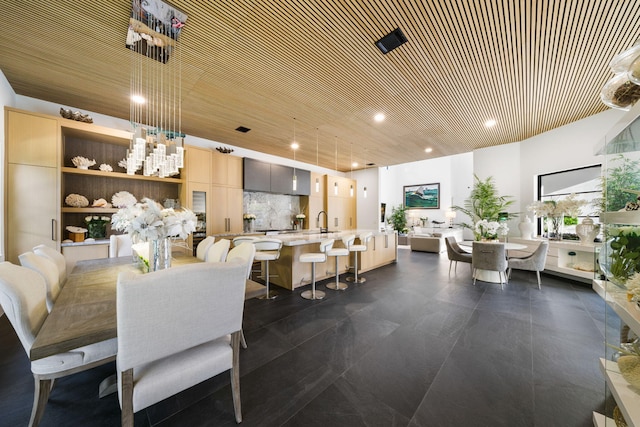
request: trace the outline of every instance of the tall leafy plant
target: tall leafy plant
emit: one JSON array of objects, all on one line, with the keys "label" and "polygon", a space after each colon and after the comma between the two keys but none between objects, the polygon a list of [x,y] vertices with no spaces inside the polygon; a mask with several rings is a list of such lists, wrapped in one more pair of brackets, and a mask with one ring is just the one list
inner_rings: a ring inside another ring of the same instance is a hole
[{"label": "tall leafy plant", "polygon": [[406,209],[402,204],[397,207],[392,208],[392,212],[388,220],[389,222],[398,233],[404,233],[408,231],[407,228]]},{"label": "tall leafy plant", "polygon": [[[494,221],[498,221],[500,213],[507,212],[507,208],[514,203],[512,196],[500,196],[492,176],[482,180],[476,175],[474,175],[474,186],[469,196],[464,202],[463,206],[453,206],[454,210],[464,213],[471,220],[471,224],[462,222],[463,227],[474,230],[477,222],[481,220]],[[515,218],[517,214],[511,213],[507,213],[507,219]]]}]

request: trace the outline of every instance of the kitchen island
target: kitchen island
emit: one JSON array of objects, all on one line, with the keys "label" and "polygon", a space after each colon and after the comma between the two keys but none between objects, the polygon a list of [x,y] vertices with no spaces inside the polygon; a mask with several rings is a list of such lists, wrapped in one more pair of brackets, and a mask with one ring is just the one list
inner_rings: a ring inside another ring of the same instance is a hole
[{"label": "kitchen island", "polygon": [[[279,260],[270,262],[270,283],[291,290],[311,283],[311,264],[298,262],[300,254],[319,252],[319,244],[322,240],[330,238],[335,239],[334,248],[344,247],[341,237],[352,234],[357,236],[371,230],[354,230],[322,233],[312,230],[308,230],[298,233],[287,233],[268,236],[284,241]],[[369,242],[367,251],[359,253],[358,258],[359,267],[358,274],[395,262],[397,258],[397,233],[388,231],[373,231],[373,235]],[[326,262],[316,264],[316,282],[335,276],[335,261],[333,257],[328,257]],[[347,266],[354,266],[354,255],[352,252],[349,257],[338,257],[338,269],[340,274],[347,273]],[[215,238],[222,238],[233,239],[231,235],[220,235]],[[359,243],[357,237],[355,243]]]}]

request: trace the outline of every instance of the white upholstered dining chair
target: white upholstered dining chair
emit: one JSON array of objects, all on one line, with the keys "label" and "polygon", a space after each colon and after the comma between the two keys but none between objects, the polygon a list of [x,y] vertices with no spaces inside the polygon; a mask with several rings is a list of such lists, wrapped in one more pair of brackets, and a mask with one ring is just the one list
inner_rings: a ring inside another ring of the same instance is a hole
[{"label": "white upholstered dining chair", "polygon": [[211,236],[206,236],[203,240],[199,242],[196,248],[196,257],[202,261],[206,261],[206,255],[209,248],[213,245],[215,241],[215,237]]},{"label": "white upholstered dining chair", "polygon": [[131,237],[127,234],[123,234],[121,235],[110,235],[109,256],[111,258],[118,257],[133,256],[132,243]]},{"label": "white upholstered dining chair", "polygon": [[238,261],[226,263],[201,263],[175,267],[145,275],[121,273],[118,278],[117,297],[118,352],[117,365],[119,394],[122,411],[122,426],[132,426],[134,413],[230,369],[235,418],[238,423],[242,421],[239,382],[239,345],[244,303],[244,293],[247,271],[243,263]]},{"label": "white upholstered dining chair", "polygon": [[[3,261],[0,265],[0,304],[13,327],[28,357],[35,338],[48,315],[45,298],[46,288],[43,276],[32,270]],[[114,360],[117,347],[117,338],[86,346],[40,359],[31,361],[31,369],[34,379],[35,386],[33,403],[29,426],[37,426],[42,418],[50,392],[53,387],[55,379],[93,368]]]},{"label": "white upholstered dining chair", "polygon": [[33,251],[36,255],[47,258],[55,263],[58,270],[59,276],[59,283],[61,287],[65,285],[67,274],[66,259],[62,253],[54,249],[43,244],[33,247]]},{"label": "white upholstered dining chair", "polygon": [[54,262],[47,258],[36,255],[34,252],[29,251],[19,255],[19,260],[21,265],[34,271],[41,275],[45,282],[46,288],[46,304],[48,312],[51,312],[61,290],[58,270]]},{"label": "white upholstered dining chair", "polygon": [[507,263],[505,247],[504,243],[495,243],[474,241],[472,245],[472,257],[473,279],[473,284],[475,285],[478,274],[478,270],[485,270],[498,272],[501,288],[504,289],[504,283],[508,282],[506,270],[507,270]]},{"label": "white upholstered dining chair", "polygon": [[[249,279],[251,275],[252,267],[256,251],[255,245],[250,242],[245,242],[239,244],[230,250],[226,258],[226,262],[240,262],[246,269],[246,279]],[[242,347],[246,349],[247,345],[243,332],[241,330],[240,337]],[[245,282],[245,288],[246,286],[246,280]]]},{"label": "white upholstered dining chair", "polygon": [[227,239],[221,239],[209,246],[206,252],[204,260],[208,262],[223,262],[225,261],[229,251],[231,243],[231,241]]},{"label": "white upholstered dining chair", "polygon": [[533,253],[528,256],[521,258],[510,258],[508,261],[508,272],[507,276],[510,278],[512,269],[535,271],[537,276],[538,289],[541,289],[541,283],[540,272],[544,270],[549,245],[547,241],[542,241]]}]

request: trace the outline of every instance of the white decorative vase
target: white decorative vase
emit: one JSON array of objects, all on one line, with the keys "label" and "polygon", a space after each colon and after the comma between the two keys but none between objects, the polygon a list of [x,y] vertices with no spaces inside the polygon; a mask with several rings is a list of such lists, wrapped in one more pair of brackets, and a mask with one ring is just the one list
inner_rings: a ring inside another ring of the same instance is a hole
[{"label": "white decorative vase", "polygon": [[580,239],[580,244],[585,245],[592,243],[598,234],[600,230],[600,224],[594,224],[593,219],[587,217],[582,220],[582,223],[576,226],[576,233]]},{"label": "white decorative vase", "polygon": [[533,238],[535,226],[533,222],[531,222],[530,218],[526,217],[525,221],[519,223],[518,226],[521,236],[523,239],[532,240]]}]

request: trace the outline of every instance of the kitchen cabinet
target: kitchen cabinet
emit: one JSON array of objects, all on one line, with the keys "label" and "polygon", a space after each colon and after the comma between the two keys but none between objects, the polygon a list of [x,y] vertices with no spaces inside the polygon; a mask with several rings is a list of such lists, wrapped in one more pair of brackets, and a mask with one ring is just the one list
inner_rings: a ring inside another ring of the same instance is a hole
[{"label": "kitchen cabinet", "polygon": [[356,185],[356,181],[347,178],[328,175],[325,176],[325,202],[326,210],[329,219],[328,224],[329,229],[336,230],[349,230],[357,228],[357,214],[356,207],[357,199],[355,193]]},{"label": "kitchen cabinet", "polygon": [[209,184],[211,179],[212,171],[212,154],[211,150],[192,146],[185,146],[185,156],[186,182],[203,183]]},{"label": "kitchen cabinet", "polygon": [[6,160],[5,171],[5,258],[10,262],[19,263],[18,255],[40,244],[45,244],[59,251],[60,237],[59,230],[60,218],[60,182],[58,166],[59,158],[59,137],[57,120],[47,116],[5,108],[5,156]]},{"label": "kitchen cabinet", "polygon": [[232,233],[243,233],[243,190],[241,189],[212,185],[210,193],[211,195],[211,234]]},{"label": "kitchen cabinet", "polygon": [[[272,164],[248,158],[244,158],[244,181],[243,188],[247,191],[252,191],[269,192],[278,194],[301,195],[309,195],[310,191],[310,172],[306,170],[282,165]],[[294,172],[297,180],[296,190],[293,190],[293,180]]]},{"label": "kitchen cabinet", "polygon": [[240,157],[215,152],[211,152],[211,178],[210,182],[215,185],[232,187],[233,188],[243,188],[243,159]]}]

